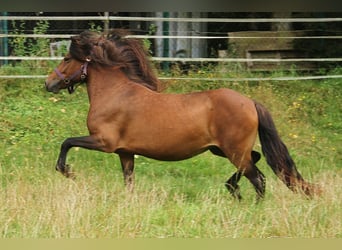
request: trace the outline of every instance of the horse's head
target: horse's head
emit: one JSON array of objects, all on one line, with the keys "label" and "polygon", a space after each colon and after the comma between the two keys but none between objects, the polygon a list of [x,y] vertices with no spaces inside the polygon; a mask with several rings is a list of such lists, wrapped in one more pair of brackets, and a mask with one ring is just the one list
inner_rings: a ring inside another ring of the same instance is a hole
[{"label": "horse's head", "polygon": [[73,93],[75,84],[80,83],[85,81],[87,76],[87,67],[90,60],[86,60],[83,62],[72,58],[69,53],[62,61],[54,70],[48,77],[45,82],[46,89],[50,92],[57,93],[62,89],[68,89],[69,93]]},{"label": "horse's head", "polygon": [[73,93],[75,84],[87,81],[86,80],[87,74],[87,66],[90,61],[89,56],[91,54],[92,46],[92,41],[90,41],[89,36],[90,32],[84,32],[80,35],[71,37],[71,42],[69,52],[62,61],[47,78],[45,84],[47,90],[51,92],[58,93],[60,89],[68,89],[69,93]]},{"label": "horse's head", "polygon": [[69,93],[73,93],[75,84],[86,80],[87,67],[91,57],[92,67],[121,67],[129,79],[133,81],[141,84],[153,90],[157,90],[159,82],[153,71],[148,59],[148,54],[144,48],[140,40],[130,38],[126,38],[126,32],[122,30],[114,30],[106,34],[102,34],[90,31],[84,31],[79,35],[71,37],[71,42],[68,55],[64,59],[48,77],[45,83],[46,89],[51,92],[57,93],[61,89],[68,89]]}]

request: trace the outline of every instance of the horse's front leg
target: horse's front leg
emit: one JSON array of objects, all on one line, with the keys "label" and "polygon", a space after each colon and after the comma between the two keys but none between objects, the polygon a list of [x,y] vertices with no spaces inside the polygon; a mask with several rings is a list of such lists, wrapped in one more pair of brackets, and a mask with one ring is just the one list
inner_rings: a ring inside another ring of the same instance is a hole
[{"label": "horse's front leg", "polygon": [[120,158],[122,169],[124,177],[124,180],[127,190],[131,192],[134,190],[134,154],[128,153],[118,153]]},{"label": "horse's front leg", "polygon": [[69,177],[74,177],[74,175],[70,170],[69,166],[66,163],[67,154],[69,150],[73,147],[79,147],[87,149],[94,150],[103,151],[102,145],[98,139],[97,141],[94,137],[90,136],[85,136],[81,137],[74,137],[68,138],[62,143],[60,153],[57,162],[56,166],[56,170],[62,173],[64,176]]}]

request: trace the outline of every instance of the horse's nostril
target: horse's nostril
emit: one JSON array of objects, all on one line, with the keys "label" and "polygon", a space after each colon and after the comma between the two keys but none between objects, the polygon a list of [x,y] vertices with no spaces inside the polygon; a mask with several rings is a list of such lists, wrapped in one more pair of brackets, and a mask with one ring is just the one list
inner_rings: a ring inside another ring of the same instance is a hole
[{"label": "horse's nostril", "polygon": [[54,84],[47,82],[49,81],[44,81],[46,82],[44,83],[46,91],[51,92],[53,92],[54,86]]}]

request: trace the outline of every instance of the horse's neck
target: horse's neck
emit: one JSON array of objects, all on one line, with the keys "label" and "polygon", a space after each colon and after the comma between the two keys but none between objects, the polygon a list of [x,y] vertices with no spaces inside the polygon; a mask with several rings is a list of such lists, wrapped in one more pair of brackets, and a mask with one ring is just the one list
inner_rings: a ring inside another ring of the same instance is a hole
[{"label": "horse's neck", "polygon": [[87,90],[90,103],[95,100],[101,99],[109,93],[113,94],[118,93],[120,88],[124,87],[123,84],[129,80],[125,75],[120,69],[110,68],[92,68],[88,70]]}]

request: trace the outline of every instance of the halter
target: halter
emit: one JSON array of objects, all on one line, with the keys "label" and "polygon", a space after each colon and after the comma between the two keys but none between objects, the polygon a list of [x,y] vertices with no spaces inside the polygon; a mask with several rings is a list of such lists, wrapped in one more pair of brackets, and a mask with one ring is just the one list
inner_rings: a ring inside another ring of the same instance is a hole
[{"label": "halter", "polygon": [[82,83],[86,82],[87,74],[87,67],[90,60],[88,58],[85,63],[81,65],[81,68],[75,72],[69,77],[65,77],[56,67],[54,70],[55,72],[61,80],[63,80],[65,84],[67,87],[69,94],[73,93],[75,89],[75,84],[78,83],[73,81],[76,77],[80,75],[80,79],[81,79],[80,83]]}]

